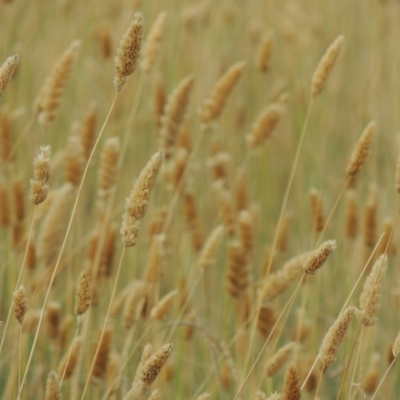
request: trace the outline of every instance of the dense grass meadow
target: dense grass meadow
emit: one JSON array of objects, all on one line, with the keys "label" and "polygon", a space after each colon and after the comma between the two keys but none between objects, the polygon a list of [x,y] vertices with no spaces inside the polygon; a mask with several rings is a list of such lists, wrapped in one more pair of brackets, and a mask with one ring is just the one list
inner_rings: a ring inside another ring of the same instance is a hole
[{"label": "dense grass meadow", "polygon": [[400,367],[396,361],[400,353],[400,227],[397,221],[400,208],[400,47],[400,2],[395,0],[214,0],[0,1],[0,399],[142,400],[400,399]]}]

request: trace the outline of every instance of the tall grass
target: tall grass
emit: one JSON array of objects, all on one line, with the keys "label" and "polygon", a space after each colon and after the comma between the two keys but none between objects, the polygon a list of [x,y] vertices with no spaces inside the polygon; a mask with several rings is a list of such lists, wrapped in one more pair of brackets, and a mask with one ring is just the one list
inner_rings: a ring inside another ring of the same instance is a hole
[{"label": "tall grass", "polygon": [[0,269],[0,397],[6,399],[226,399],[399,398],[397,371],[400,295],[398,265],[398,197],[399,101],[400,79],[397,72],[400,5],[394,0],[363,2],[357,0],[333,2],[307,0],[274,2],[261,1],[136,1],[75,2],[68,0],[42,3],[3,0],[0,4],[0,246],[2,258]]}]

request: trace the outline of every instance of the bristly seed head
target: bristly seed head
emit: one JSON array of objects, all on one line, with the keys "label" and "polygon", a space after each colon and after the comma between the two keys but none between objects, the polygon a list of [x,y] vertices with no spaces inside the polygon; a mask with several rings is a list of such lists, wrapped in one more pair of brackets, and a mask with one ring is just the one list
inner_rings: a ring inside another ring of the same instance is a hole
[{"label": "bristly seed head", "polygon": [[312,79],[311,92],[313,99],[322,91],[325,86],[327,80],[334,66],[344,39],[344,35],[339,35],[335,40],[329,47],[320,61],[315,71]]},{"label": "bristly seed head", "polygon": [[140,220],[144,217],[149,203],[150,197],[157,175],[162,163],[164,156],[163,152],[156,152],[144,168],[137,179],[129,196],[126,200],[125,210],[121,231],[125,247],[130,247],[135,245],[137,240],[140,229]]},{"label": "bristly seed head", "polygon": [[346,169],[346,173],[348,177],[354,178],[358,173],[361,169],[365,163],[368,157],[370,148],[372,143],[373,136],[376,128],[375,122],[371,122],[364,130],[359,140],[356,145],[352,154],[349,162]]},{"label": "bristly seed head", "polygon": [[137,68],[143,39],[143,26],[144,28],[143,15],[140,11],[134,14],[134,18],[120,42],[117,55],[115,58],[115,71],[114,84],[118,92],[121,90],[130,75],[134,73]]},{"label": "bristly seed head", "polygon": [[18,54],[12,56],[7,58],[7,59],[0,67],[0,98],[6,89],[9,82],[13,76],[18,66],[19,62],[20,59]]},{"label": "bristly seed head", "polygon": [[336,248],[336,240],[328,240],[323,243],[315,250],[310,254],[303,265],[303,269],[306,274],[314,274],[326,261],[328,257]]}]

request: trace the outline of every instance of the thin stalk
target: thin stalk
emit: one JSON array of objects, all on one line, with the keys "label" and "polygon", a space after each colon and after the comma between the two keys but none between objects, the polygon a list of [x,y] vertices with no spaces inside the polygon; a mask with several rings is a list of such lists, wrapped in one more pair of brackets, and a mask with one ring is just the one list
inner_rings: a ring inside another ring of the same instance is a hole
[{"label": "thin stalk", "polygon": [[321,370],[320,373],[317,386],[315,393],[315,395],[314,399],[317,400],[319,398],[318,395],[319,389],[320,389],[323,376],[323,370]]}]

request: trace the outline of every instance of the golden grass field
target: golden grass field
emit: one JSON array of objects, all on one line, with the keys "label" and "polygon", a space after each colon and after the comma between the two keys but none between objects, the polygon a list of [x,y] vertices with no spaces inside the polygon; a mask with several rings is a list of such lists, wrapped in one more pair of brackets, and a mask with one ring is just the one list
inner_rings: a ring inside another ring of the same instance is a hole
[{"label": "golden grass field", "polygon": [[48,399],[200,400],[395,399],[400,398],[399,366],[395,362],[400,352],[400,323],[399,224],[400,167],[396,166],[400,145],[400,49],[400,2],[393,0],[296,0],[208,0],[33,1],[0,1],[0,243],[2,256],[0,270],[0,395],[2,399]]}]

